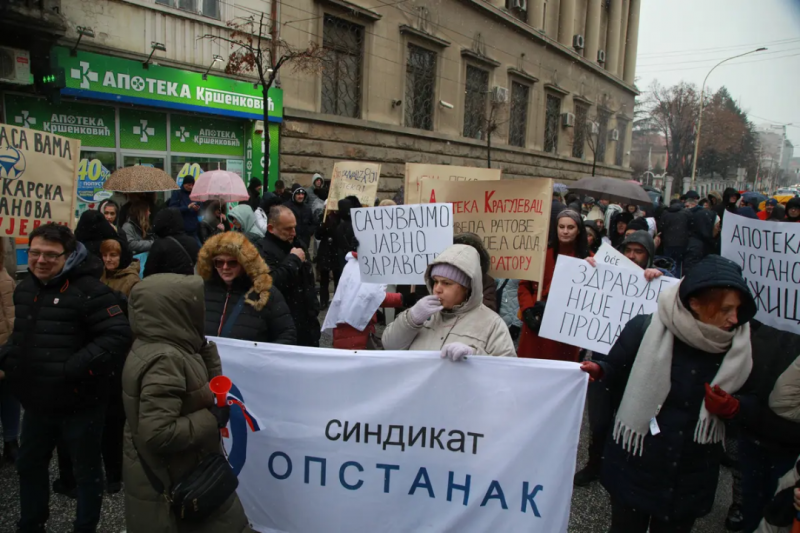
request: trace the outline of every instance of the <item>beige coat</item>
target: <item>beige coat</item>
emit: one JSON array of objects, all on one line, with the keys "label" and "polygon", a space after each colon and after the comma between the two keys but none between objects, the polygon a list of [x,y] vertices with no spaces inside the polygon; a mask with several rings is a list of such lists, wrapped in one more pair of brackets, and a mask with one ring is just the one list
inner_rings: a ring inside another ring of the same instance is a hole
[{"label": "beige coat", "polygon": [[408,311],[403,312],[385,329],[382,339],[385,350],[427,350],[440,351],[444,345],[457,342],[473,347],[478,355],[484,355],[516,357],[516,351],[507,326],[499,315],[482,304],[483,292],[482,273],[478,253],[474,248],[464,245],[453,245],[443,252],[429,267],[425,275],[428,289],[432,294],[433,290],[430,272],[433,265],[439,263],[452,264],[471,277],[471,289],[467,301],[451,311],[442,311],[435,314],[420,327],[410,321]]},{"label": "beige coat", "polygon": [[0,346],[4,345],[8,340],[13,330],[15,315],[15,309],[13,299],[13,295],[15,287],[15,281],[0,264]]},{"label": "beige coat", "polygon": [[126,360],[122,376],[123,403],[127,420],[123,460],[123,476],[125,484],[125,509],[127,530],[133,533],[232,533],[251,532],[238,496],[234,495],[200,525],[178,521],[163,497],[156,492],[145,474],[137,451],[167,488],[195,468],[206,454],[221,451],[220,436],[215,416],[207,409],[214,403],[208,384],[210,378],[221,374],[221,367],[215,344],[203,344],[204,318],[203,281],[200,277],[158,273],[134,286],[129,303],[129,317],[136,340]]},{"label": "beige coat", "polygon": [[780,416],[790,421],[795,422],[800,421],[800,354],[794,362],[782,373],[776,382],[769,398],[769,405],[770,409]]},{"label": "beige coat", "polygon": [[140,269],[140,261],[134,260],[128,267],[110,272],[105,268],[103,272],[100,281],[108,286],[113,290],[120,292],[129,298],[134,286],[142,280],[139,275]]}]

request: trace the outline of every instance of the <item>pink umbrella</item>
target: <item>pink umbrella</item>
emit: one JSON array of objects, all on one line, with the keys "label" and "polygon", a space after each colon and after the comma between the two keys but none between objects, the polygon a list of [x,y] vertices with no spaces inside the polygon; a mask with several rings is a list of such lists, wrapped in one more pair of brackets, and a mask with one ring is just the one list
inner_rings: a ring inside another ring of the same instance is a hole
[{"label": "pink umbrella", "polygon": [[249,194],[245,185],[242,179],[239,175],[232,172],[219,170],[215,170],[202,173],[198,177],[189,198],[197,201],[218,200],[226,202],[231,202],[249,200]]}]

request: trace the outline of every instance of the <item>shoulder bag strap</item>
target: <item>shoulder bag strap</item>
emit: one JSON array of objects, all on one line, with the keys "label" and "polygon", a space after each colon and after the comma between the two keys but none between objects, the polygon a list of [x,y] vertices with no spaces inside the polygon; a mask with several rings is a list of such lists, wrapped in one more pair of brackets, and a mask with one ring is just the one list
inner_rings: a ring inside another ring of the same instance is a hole
[{"label": "shoulder bag strap", "polygon": [[135,439],[132,439],[132,443],[136,452],[145,474],[153,488],[161,495],[163,495],[169,500],[169,496],[162,481],[149,466],[139,451],[135,443]]},{"label": "shoulder bag strap", "polygon": [[171,236],[166,237],[171,240],[177,244],[180,249],[189,261],[190,265],[194,268],[195,264],[190,255],[178,240]]},{"label": "shoulder bag strap", "polygon": [[232,331],[233,327],[237,320],[243,309],[245,304],[246,294],[243,294],[238,300],[230,315],[225,322],[221,331],[220,332],[220,337],[229,337]]}]

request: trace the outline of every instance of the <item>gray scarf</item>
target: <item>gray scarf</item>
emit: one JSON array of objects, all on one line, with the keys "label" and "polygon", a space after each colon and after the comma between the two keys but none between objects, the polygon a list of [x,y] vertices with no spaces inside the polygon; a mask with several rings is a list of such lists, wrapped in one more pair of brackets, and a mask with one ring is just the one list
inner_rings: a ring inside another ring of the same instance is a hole
[{"label": "gray scarf", "polygon": [[[658,309],[645,333],[632,368],[617,416],[614,428],[614,438],[627,452],[642,455],[644,440],[648,432],[651,419],[657,416],[670,391],[674,337],[678,338],[690,346],[705,352],[717,354],[727,352],[711,384],[718,385],[727,392],[732,394],[739,390],[749,375],[752,368],[752,359],[749,323],[741,326],[730,332],[699,322],[683,305],[679,297],[680,283],[661,293],[658,300]],[[703,401],[699,407],[699,419],[694,431],[694,440],[702,445],[724,441],[725,431],[724,423],[708,412]]]}]

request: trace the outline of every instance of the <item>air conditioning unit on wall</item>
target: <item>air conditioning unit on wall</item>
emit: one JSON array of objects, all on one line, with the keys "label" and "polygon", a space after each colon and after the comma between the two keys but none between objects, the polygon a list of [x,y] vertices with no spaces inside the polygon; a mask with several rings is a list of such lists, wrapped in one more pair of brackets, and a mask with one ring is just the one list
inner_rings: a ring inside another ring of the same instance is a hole
[{"label": "air conditioning unit on wall", "polygon": [[573,36],[573,48],[577,50],[581,50],[585,48],[585,43],[584,36],[580,34],[577,34]]},{"label": "air conditioning unit on wall", "polygon": [[512,8],[522,11],[527,11],[527,0],[512,0]]},{"label": "air conditioning unit on wall", "polygon": [[30,56],[28,51],[14,48],[0,46],[0,82],[23,85],[30,85]]},{"label": "air conditioning unit on wall", "polygon": [[504,87],[498,86],[494,86],[492,93],[492,101],[496,103],[503,104],[508,103],[508,89]]},{"label": "air conditioning unit on wall", "polygon": [[598,49],[597,59],[598,63],[605,63],[606,59],[606,54],[605,50],[600,49],[599,51]]},{"label": "air conditioning unit on wall", "polygon": [[568,112],[562,114],[562,126],[565,127],[573,127],[575,122],[575,115],[572,113],[568,113]]},{"label": "air conditioning unit on wall", "polygon": [[599,129],[599,124],[596,122],[592,122],[591,125],[591,133],[594,134],[599,134],[600,128]]},{"label": "air conditioning unit on wall", "polygon": [[615,129],[611,131],[610,137],[612,141],[619,141],[620,137],[619,132],[617,129]]}]

